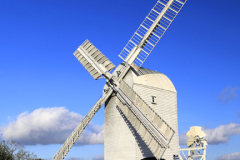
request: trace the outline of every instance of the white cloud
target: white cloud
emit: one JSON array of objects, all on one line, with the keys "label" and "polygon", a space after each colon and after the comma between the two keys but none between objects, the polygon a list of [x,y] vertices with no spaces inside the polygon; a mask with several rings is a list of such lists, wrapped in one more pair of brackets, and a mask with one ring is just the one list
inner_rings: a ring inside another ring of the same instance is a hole
[{"label": "white cloud", "polygon": [[206,138],[208,143],[211,144],[227,143],[232,135],[239,135],[240,133],[240,124],[230,123],[231,124],[223,125],[222,125],[214,129],[208,129],[206,128],[202,130],[207,134]]},{"label": "white cloud", "polygon": [[187,145],[187,144],[189,137],[186,136],[186,133],[188,132],[184,132],[180,134],[179,139],[179,144],[182,145]]},{"label": "white cloud", "polygon": [[83,132],[83,133],[79,138],[76,144],[80,145],[95,144],[103,144],[104,142],[104,126],[94,126],[90,124],[91,130],[91,132]]},{"label": "white cloud", "polygon": [[[37,109],[30,113],[26,112],[22,113],[18,116],[16,121],[11,122],[7,125],[1,127],[1,135],[2,139],[9,140],[14,140],[23,144],[28,145],[32,145],[41,144],[45,145],[50,144],[63,144],[64,142],[74,129],[84,117],[79,114],[73,112],[69,112],[66,108],[62,107],[56,107],[54,108],[43,108]],[[76,144],[80,145],[91,144],[103,144],[103,137],[104,132],[103,130],[103,126],[95,126],[91,124],[86,128],[91,131],[84,131],[80,137]]]},{"label": "white cloud", "polygon": [[[205,128],[203,126],[202,130],[206,133],[207,136],[205,137],[209,145],[210,144],[214,144],[227,143],[229,140],[231,136],[236,135],[240,135],[240,124],[231,123],[226,125],[221,125],[213,129]],[[186,145],[188,140],[188,137],[186,136],[186,132],[185,132],[180,135],[180,144],[182,145]]]},{"label": "white cloud", "polygon": [[240,158],[240,152],[234,152],[236,153],[226,154],[225,154],[219,157],[217,157],[217,160],[239,160]]},{"label": "white cloud", "polygon": [[240,87],[235,87],[227,86],[220,94],[218,98],[219,98],[219,101],[223,101],[225,103],[229,102],[231,100],[235,99],[237,96],[236,91],[240,89]]},{"label": "white cloud", "polygon": [[104,155],[101,155],[93,157],[93,159],[91,160],[104,160]]}]

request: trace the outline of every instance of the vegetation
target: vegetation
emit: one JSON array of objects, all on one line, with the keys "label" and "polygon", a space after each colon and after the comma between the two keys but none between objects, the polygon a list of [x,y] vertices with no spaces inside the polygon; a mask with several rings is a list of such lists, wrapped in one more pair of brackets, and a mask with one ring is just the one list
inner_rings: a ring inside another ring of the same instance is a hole
[{"label": "vegetation", "polygon": [[0,141],[0,160],[33,160],[37,159],[37,156],[33,154],[35,153],[30,153],[30,152],[25,150],[25,147],[14,141]]}]

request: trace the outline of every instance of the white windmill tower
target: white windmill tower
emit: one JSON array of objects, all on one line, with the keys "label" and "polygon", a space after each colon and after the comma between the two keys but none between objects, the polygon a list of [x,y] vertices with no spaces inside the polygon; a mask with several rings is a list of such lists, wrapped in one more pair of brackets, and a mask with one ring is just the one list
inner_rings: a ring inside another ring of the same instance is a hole
[{"label": "white windmill tower", "polygon": [[176,91],[171,81],[164,75],[155,71],[152,71],[141,67],[144,62],[168,28],[186,2],[186,0],[158,0],[156,4],[150,12],[119,55],[124,61],[115,70],[112,74],[108,73],[116,67],[87,39],[74,53],[74,55],[91,75],[95,80],[103,76],[106,80],[106,84],[104,87],[102,98],[101,97],[68,138],[53,158],[54,160],[63,159],[98,110],[105,102],[105,106],[104,157],[105,160],[138,160],[151,157],[155,159],[172,159],[179,155],[178,129],[177,114],[177,108]]}]

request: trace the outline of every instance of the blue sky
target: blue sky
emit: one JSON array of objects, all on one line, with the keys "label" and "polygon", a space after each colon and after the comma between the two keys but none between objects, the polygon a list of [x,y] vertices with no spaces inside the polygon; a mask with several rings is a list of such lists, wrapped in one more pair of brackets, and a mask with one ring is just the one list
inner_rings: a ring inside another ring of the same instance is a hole
[{"label": "blue sky", "polygon": [[[41,158],[51,158],[61,146],[61,140],[51,141],[50,131],[55,136],[57,132],[67,134],[73,128],[62,129],[59,123],[68,120],[74,122],[86,115],[93,105],[101,95],[105,79],[95,81],[72,54],[84,40],[88,39],[116,65],[122,62],[118,55],[154,5],[157,0],[121,0],[87,1],[77,0],[67,1],[61,0],[55,1],[25,0],[21,1],[9,0],[0,2],[0,103],[1,113],[0,120],[1,132],[0,139],[12,138],[26,144],[27,149],[34,152]],[[188,1],[144,64],[143,67],[163,73],[171,79],[178,93],[178,103],[179,135],[184,134],[192,126],[202,126],[211,135],[207,154],[209,160],[221,159],[224,154],[240,153],[240,97],[240,44],[240,1],[236,0],[227,1],[219,0],[188,0]],[[103,145],[101,139],[104,120],[104,111],[102,107],[93,119],[86,135],[99,137],[91,142],[84,139],[69,152],[68,157],[78,157],[86,159],[99,159],[104,153]],[[44,117],[48,113],[58,113],[59,122],[39,119],[43,123],[50,123],[49,128],[44,128],[44,124],[38,127],[38,120],[30,121],[38,114]],[[34,142],[27,138],[32,134],[36,136]],[[19,121],[25,121],[24,125],[17,126]],[[18,136],[22,130],[30,131]],[[61,119],[63,115],[70,119]]]}]

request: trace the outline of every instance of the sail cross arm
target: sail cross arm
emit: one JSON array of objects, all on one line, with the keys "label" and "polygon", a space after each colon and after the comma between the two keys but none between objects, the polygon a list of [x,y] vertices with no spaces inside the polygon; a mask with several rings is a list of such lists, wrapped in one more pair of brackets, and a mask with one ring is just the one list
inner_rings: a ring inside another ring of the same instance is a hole
[{"label": "sail cross arm", "polygon": [[113,92],[114,91],[110,88],[106,94],[104,94],[104,96],[98,100],[92,108],[88,113],[78,125],[73,131],[71,134],[64,143],[58,151],[54,156],[52,159],[55,160],[60,160],[64,159],[64,158],[78,138],[84,130],[85,128],[89,123],[93,117],[97,112],[110,96]]},{"label": "sail cross arm", "polygon": [[[158,1],[137,30],[127,44],[123,49],[119,55],[119,57],[129,64],[135,63],[136,65],[141,66],[150,54],[155,47],[158,42],[161,38],[177,15],[186,2],[188,0],[158,0]],[[138,48],[140,49],[135,49],[133,48]],[[144,53],[147,52],[147,54]],[[145,52],[142,51],[144,50]]]},{"label": "sail cross arm", "polygon": [[156,19],[148,30],[147,32],[139,44],[138,47],[143,48],[144,46],[145,41],[149,38],[150,35],[158,24],[160,20],[164,15],[167,10],[173,2],[175,0],[169,0],[167,4],[165,6],[160,13],[157,14],[159,14]]},{"label": "sail cross arm", "polygon": [[115,66],[115,65],[98,50],[89,40],[85,40],[83,44],[79,46],[77,50],[74,53],[74,55],[84,67],[91,75],[95,80],[101,77],[101,75],[103,75],[109,79],[111,78],[111,75],[107,73],[116,67]]}]

